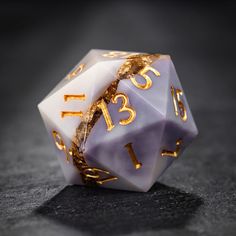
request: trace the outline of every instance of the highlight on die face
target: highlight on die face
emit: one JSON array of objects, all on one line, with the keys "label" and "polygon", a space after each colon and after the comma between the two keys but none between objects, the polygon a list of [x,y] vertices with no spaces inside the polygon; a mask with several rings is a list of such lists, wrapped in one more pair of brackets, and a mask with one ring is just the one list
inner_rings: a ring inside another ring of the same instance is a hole
[{"label": "highlight on die face", "polygon": [[38,107],[66,179],[71,184],[75,184],[144,192],[148,191],[156,181],[173,162],[179,158],[183,151],[192,141],[196,137],[198,132],[182,87],[170,57],[167,55],[107,50],[90,50],[86,56],[79,62],[43,100]]}]

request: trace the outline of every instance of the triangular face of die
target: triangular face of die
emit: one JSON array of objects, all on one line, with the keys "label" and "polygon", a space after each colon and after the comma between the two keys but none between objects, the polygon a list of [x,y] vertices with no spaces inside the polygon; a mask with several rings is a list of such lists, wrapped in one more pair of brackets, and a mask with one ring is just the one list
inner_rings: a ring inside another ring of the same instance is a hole
[{"label": "triangular face of die", "polygon": [[92,67],[99,61],[99,57],[97,54],[97,50],[90,50],[73,68],[50,92],[44,99],[48,98],[49,97],[58,91],[65,86],[78,77],[83,73]]},{"label": "triangular face of die", "polygon": [[194,120],[189,106],[183,89],[180,82],[174,66],[172,62],[171,61],[170,68],[169,78],[168,99],[167,108],[166,119],[170,122],[172,122],[177,126],[185,133],[186,133],[184,136],[188,137],[185,142],[185,145],[188,145],[192,140],[194,138],[197,136],[198,132],[196,125]]},{"label": "triangular face of die", "polygon": [[[127,83],[132,90],[136,95],[141,97],[155,109],[164,116],[166,115],[167,111],[167,105],[168,99],[167,99],[169,87],[169,77],[171,61],[170,57],[167,55],[160,55],[149,65],[145,71],[141,72],[141,71],[135,75],[134,75],[132,80],[128,80]],[[145,87],[148,83],[152,83],[147,86]]]},{"label": "triangular face of die", "polygon": [[73,68],[50,92],[45,98],[49,97],[56,92],[66,85],[80,76],[80,75],[88,70],[95,65],[100,62],[120,60],[122,62],[118,63],[117,62],[113,63],[110,63],[104,64],[104,69],[108,71],[113,75],[115,75],[115,74],[118,69],[120,64],[125,61],[126,57],[130,55],[139,54],[134,52],[115,51],[103,50],[95,49],[91,49]]},{"label": "triangular face of die", "polygon": [[[154,171],[159,153],[160,145],[165,123],[163,115],[145,99],[137,94],[133,91],[134,87],[131,85],[129,80],[121,80],[117,90],[118,95],[121,93],[128,97],[128,105],[131,110],[135,110],[136,116],[132,122],[126,125],[121,125],[119,121],[129,119],[130,113],[126,111],[119,113],[119,109],[122,105],[122,98],[118,99],[117,104],[110,102],[107,106],[108,111],[113,123],[114,127],[112,130],[108,131],[106,122],[103,115],[101,116],[92,129],[85,144],[85,154],[86,160],[98,163],[118,177],[117,183],[122,189],[122,185],[119,182],[119,177],[121,176],[137,188],[137,191],[146,191],[151,187],[153,179],[155,175]],[[135,163],[141,163],[141,168],[136,169]]]},{"label": "triangular face of die", "polygon": [[[161,142],[161,147],[154,172],[156,174],[153,180],[153,184],[157,179],[165,170],[173,161],[177,159],[176,157],[166,156],[162,156],[161,154],[163,150],[173,151],[172,152],[176,151],[176,143],[181,139],[181,144],[179,150],[178,156],[184,151],[185,147],[189,145],[196,136],[198,132],[194,121],[185,95],[174,66],[171,60],[170,62],[169,67],[168,79],[167,77],[168,82],[166,101],[165,129],[164,130]],[[186,117],[182,110],[181,112],[179,109],[182,105],[178,105],[182,103],[186,112]]]},{"label": "triangular face of die", "polygon": [[[40,111],[44,112],[58,127],[60,127],[67,137],[72,140],[81,121],[81,117],[79,116],[67,115],[62,118],[62,112],[80,112],[84,114],[88,111],[89,107],[97,100],[106,89],[115,79],[114,75],[119,68],[122,61],[114,61],[110,60],[96,63],[75,78],[63,85],[58,87],[51,95],[46,97],[38,106]],[[75,96],[81,95],[83,99],[74,99]],[[65,96],[67,96],[68,100],[65,100]]]}]

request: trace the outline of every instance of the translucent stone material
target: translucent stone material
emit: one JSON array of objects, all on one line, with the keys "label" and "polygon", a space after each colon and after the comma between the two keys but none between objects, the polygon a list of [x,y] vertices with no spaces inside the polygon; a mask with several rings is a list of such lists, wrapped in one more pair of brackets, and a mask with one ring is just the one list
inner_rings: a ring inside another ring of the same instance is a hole
[{"label": "translucent stone material", "polygon": [[66,179],[71,184],[82,184],[110,188],[137,191],[148,191],[158,178],[183,151],[186,146],[196,137],[198,132],[183,90],[170,57],[166,55],[99,50],[91,50],[78,64],[50,93],[38,106]]}]

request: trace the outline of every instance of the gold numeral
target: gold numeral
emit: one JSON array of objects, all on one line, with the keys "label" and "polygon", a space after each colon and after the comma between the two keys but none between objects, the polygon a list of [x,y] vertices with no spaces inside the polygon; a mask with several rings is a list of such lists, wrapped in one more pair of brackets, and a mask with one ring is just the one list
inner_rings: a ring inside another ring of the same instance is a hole
[{"label": "gold numeral", "polygon": [[119,178],[112,176],[110,177],[104,178],[96,181],[97,183],[101,185],[107,182],[116,180]]},{"label": "gold numeral", "polygon": [[[85,94],[80,94],[78,95],[64,95],[64,101],[66,102],[72,100],[80,100],[84,101],[86,98]],[[73,112],[75,111],[62,111],[61,114],[61,118],[64,118],[66,116],[77,116],[81,117],[83,116],[83,112],[81,111]]]},{"label": "gold numeral", "polygon": [[66,111],[62,111],[61,113],[61,117],[64,118],[66,116],[71,116],[69,117],[76,116],[82,117],[83,115],[83,113],[81,111],[77,112]]},{"label": "gold numeral", "polygon": [[[177,117],[180,113],[180,119],[181,117],[182,121],[186,121],[187,119],[187,112],[185,107],[182,101],[181,100],[181,96],[183,96],[183,94],[182,90],[178,89],[175,89],[172,85],[171,88],[171,93],[173,101],[174,108],[175,114]],[[177,101],[176,99],[177,97]]]},{"label": "gold numeral", "polygon": [[102,174],[108,175],[108,177],[101,177],[99,174],[99,179],[96,180],[96,183],[101,185],[107,182],[117,180],[118,178],[114,176],[111,176],[109,171],[104,170],[99,168],[93,168],[94,171],[99,173],[100,172]]},{"label": "gold numeral", "polygon": [[129,99],[127,95],[123,93],[117,93],[117,95],[116,93],[112,99],[112,103],[117,103],[119,98],[123,99],[122,100],[122,106],[123,107],[119,108],[119,112],[127,111],[129,114],[129,115],[128,119],[124,119],[119,122],[122,125],[127,125],[131,123],[135,118],[136,116],[136,112],[132,107],[128,106],[129,102]]},{"label": "gold numeral", "polygon": [[[122,125],[127,125],[131,123],[135,118],[136,116],[136,112],[133,108],[128,105],[129,104],[129,100],[127,95],[123,93],[117,93],[112,97],[111,102],[116,104],[117,103],[119,98],[123,99],[122,100],[122,105],[120,109],[119,107],[119,112],[123,112],[125,111],[129,113],[129,117],[127,119],[123,119],[118,122]],[[97,106],[102,110],[103,116],[107,126],[107,131],[111,131],[115,126],[113,123],[112,119],[108,110],[106,102],[105,103],[104,99],[102,99],[98,102]]]},{"label": "gold numeral", "polygon": [[99,179],[100,176],[97,172],[96,168],[90,167],[89,166],[85,167],[82,171],[82,174],[87,178],[95,179]]},{"label": "gold numeral", "polygon": [[70,155],[69,155],[71,152],[71,150],[69,150],[69,154],[68,154],[66,146],[64,143],[64,142],[61,136],[57,131],[53,130],[52,133],[55,143],[55,144],[57,148],[65,153],[67,162],[69,162],[70,158]]},{"label": "gold numeral", "polygon": [[66,102],[72,100],[77,100],[75,99],[79,100],[83,100],[83,102],[86,98],[85,94],[81,94],[77,95],[64,95],[64,101]]},{"label": "gold numeral", "polygon": [[72,72],[70,72],[66,78],[68,80],[75,78],[79,73],[81,73],[85,66],[85,64],[80,64],[79,66],[75,68]]},{"label": "gold numeral", "polygon": [[115,127],[112,120],[108,110],[107,105],[104,100],[105,99],[101,99],[98,104],[98,106],[102,111],[104,118],[105,121],[107,125],[107,130],[110,131]]},{"label": "gold numeral", "polygon": [[121,59],[125,58],[129,58],[128,57],[137,55],[140,53],[133,53],[118,51],[111,51],[107,53],[105,53],[102,55],[103,57],[112,58],[123,58]]},{"label": "gold numeral", "polygon": [[144,84],[138,83],[135,78],[136,77],[131,77],[131,80],[134,85],[138,88],[144,90],[149,89],[152,85],[152,81],[150,77],[146,74],[148,71],[152,71],[156,76],[160,76],[160,72],[158,71],[154,68],[150,66],[145,66],[144,68],[140,70],[138,74],[142,76],[145,80],[146,83]]},{"label": "gold numeral", "polygon": [[118,178],[113,176],[105,177],[101,177],[101,174],[100,176],[99,172],[106,175],[110,175],[110,172],[105,170],[103,170],[99,168],[91,167],[88,166],[82,170],[82,176],[83,176],[88,180],[94,180],[96,183],[101,185],[107,182],[117,180]]},{"label": "gold numeral", "polygon": [[129,143],[124,146],[127,150],[132,161],[135,168],[136,169],[140,169],[142,167],[142,163],[141,163],[138,161],[135,153],[132,146],[132,143]]},{"label": "gold numeral", "polygon": [[162,157],[167,156],[171,157],[178,158],[181,148],[182,143],[183,143],[181,139],[178,139],[176,142],[176,147],[175,151],[171,151],[167,150],[163,149],[165,150],[162,150],[161,155]]},{"label": "gold numeral", "polygon": [[127,55],[127,52],[117,51],[111,51],[102,55],[103,57],[114,58],[115,58]]}]

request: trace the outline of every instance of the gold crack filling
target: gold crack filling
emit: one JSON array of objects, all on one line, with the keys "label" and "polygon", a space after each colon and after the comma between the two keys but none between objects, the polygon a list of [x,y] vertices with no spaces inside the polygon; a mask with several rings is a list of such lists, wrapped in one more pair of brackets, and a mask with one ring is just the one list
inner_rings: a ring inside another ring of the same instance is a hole
[{"label": "gold crack filling", "polygon": [[[110,174],[109,172],[101,169],[99,173],[94,169],[98,169],[97,168],[89,167],[85,160],[84,151],[84,147],[87,139],[92,129],[102,114],[102,110],[98,106],[99,102],[103,99],[107,105],[109,104],[112,98],[116,93],[120,80],[129,79],[135,75],[146,66],[149,65],[160,57],[160,54],[139,54],[128,57],[126,60],[120,67],[116,74],[115,80],[114,80],[97,100],[92,104],[88,110],[83,116],[80,124],[76,129],[76,134],[72,143],[72,150],[71,152],[74,166],[76,166],[80,173],[82,179],[85,184],[93,185],[97,185],[100,179],[101,173]],[[85,170],[89,170],[88,169],[92,172],[89,175],[85,174]],[[111,177],[111,179],[118,179],[115,177]]]}]

